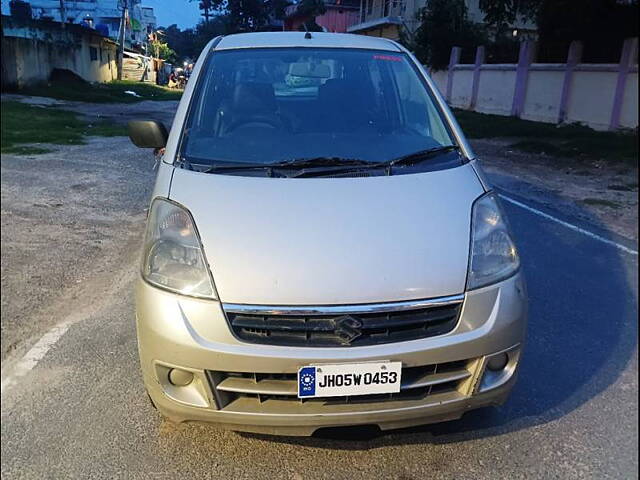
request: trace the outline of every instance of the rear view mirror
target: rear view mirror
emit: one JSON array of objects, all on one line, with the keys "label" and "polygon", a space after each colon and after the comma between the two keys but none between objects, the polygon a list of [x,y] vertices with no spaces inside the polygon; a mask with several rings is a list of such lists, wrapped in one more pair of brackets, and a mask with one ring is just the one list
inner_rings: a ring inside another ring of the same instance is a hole
[{"label": "rear view mirror", "polygon": [[321,78],[319,79],[329,78],[331,75],[330,67],[328,65],[320,63],[299,62],[297,63],[292,63],[289,68],[289,75],[297,77],[310,78]]},{"label": "rear view mirror", "polygon": [[141,148],[152,148],[157,149],[164,148],[166,145],[168,137],[168,131],[162,123],[155,121],[147,120],[143,121],[137,120],[128,122],[128,129],[129,137],[134,145]]}]

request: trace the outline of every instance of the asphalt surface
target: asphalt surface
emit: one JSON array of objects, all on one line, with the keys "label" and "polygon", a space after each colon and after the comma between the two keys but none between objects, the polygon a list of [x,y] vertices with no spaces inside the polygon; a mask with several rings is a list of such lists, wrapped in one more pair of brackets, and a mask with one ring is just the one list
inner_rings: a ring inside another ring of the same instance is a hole
[{"label": "asphalt surface", "polygon": [[[332,430],[311,438],[272,437],[233,433],[208,424],[173,424],[163,421],[150,406],[142,387],[136,350],[132,286],[137,266],[137,242],[116,243],[101,253],[116,258],[104,272],[86,279],[85,292],[70,297],[50,315],[49,326],[66,321],[73,323],[34,368],[2,392],[2,478],[249,478],[330,479],[519,478],[637,478],[638,461],[637,257],[509,203],[506,207],[520,250],[529,287],[530,305],[529,335],[517,385],[510,400],[503,407],[470,412],[458,421],[380,434],[368,429]],[[109,152],[95,151],[98,159],[109,156],[110,166],[123,168],[118,180],[127,184],[118,194],[134,200],[108,203],[130,221],[124,229],[138,235],[142,227],[143,211],[152,179],[130,155],[125,142],[114,140]],[[527,195],[527,185],[499,178],[501,187],[514,189],[518,200],[537,206]],[[3,380],[31,342],[26,342],[3,358]],[[580,226],[607,237],[607,227],[596,220],[585,222],[583,216]],[[573,222],[565,210],[549,211],[550,200],[540,207],[549,213]],[[74,261],[72,248],[59,253],[71,269]],[[27,281],[19,295],[27,295]]]}]

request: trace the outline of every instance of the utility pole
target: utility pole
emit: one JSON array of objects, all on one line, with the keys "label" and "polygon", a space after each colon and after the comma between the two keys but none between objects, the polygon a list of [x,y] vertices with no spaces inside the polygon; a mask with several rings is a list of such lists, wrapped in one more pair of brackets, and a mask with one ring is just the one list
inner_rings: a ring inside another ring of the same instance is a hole
[{"label": "utility pole", "polygon": [[127,4],[127,0],[122,0],[123,3],[119,34],[119,38],[118,63],[117,79],[122,81],[123,71],[124,44],[125,40],[126,18]]},{"label": "utility pole", "polygon": [[[7,86],[7,74],[5,66],[5,57],[8,55],[2,55],[0,58],[0,85],[3,87]],[[3,45],[4,43],[4,32],[1,21],[0,23],[0,40]],[[0,16],[2,13],[2,8],[0,2]]]},{"label": "utility pole", "polygon": [[66,12],[64,2],[64,0],[59,0],[60,6],[60,15],[61,25],[62,29],[65,29],[66,17]]}]

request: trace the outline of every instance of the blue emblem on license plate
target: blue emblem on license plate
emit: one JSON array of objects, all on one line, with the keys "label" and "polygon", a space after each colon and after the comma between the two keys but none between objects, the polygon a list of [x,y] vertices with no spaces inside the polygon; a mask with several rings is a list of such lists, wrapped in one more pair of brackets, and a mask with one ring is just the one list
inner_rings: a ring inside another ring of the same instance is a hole
[{"label": "blue emblem on license plate", "polygon": [[316,378],[316,367],[305,367],[300,369],[298,373],[299,397],[311,396],[315,396]]}]

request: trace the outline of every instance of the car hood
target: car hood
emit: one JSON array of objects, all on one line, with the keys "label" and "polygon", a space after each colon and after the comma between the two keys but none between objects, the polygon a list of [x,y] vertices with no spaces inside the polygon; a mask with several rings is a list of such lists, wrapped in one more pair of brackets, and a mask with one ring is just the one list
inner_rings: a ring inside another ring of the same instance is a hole
[{"label": "car hood", "polygon": [[371,303],[430,298],[458,294],[464,291],[469,253],[471,210],[473,201],[484,192],[471,166],[467,164],[456,168],[426,173],[362,178],[309,178],[299,179],[250,177],[200,173],[176,168],[171,183],[170,198],[190,209],[197,226],[220,300],[224,302],[263,305],[317,305]]}]

